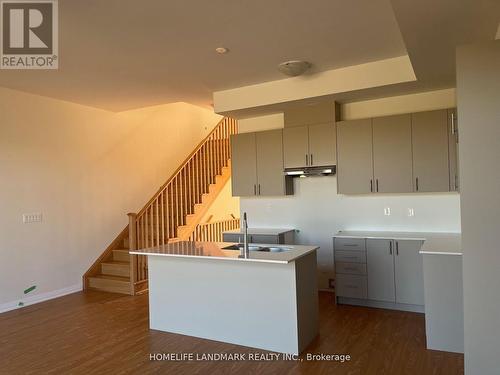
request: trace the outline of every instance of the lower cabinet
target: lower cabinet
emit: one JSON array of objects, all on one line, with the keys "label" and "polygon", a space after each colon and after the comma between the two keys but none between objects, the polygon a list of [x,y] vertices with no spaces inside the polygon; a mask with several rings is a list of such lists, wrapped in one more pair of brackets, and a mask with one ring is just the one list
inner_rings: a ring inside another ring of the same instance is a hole
[{"label": "lower cabinet", "polygon": [[336,276],[336,297],[363,299],[380,303],[393,303],[396,309],[399,304],[424,306],[423,259],[419,252],[423,241],[413,240],[343,238],[334,238],[334,253]]},{"label": "lower cabinet", "polygon": [[367,253],[368,288],[368,298],[374,300],[391,302],[395,302],[395,281],[394,276],[395,272],[394,268],[393,241],[384,239],[366,239]]},{"label": "lower cabinet", "polygon": [[396,294],[396,302],[399,303],[419,305],[424,305],[424,293],[423,270],[423,256],[419,252],[422,246],[422,241],[406,240],[395,240],[395,251],[394,262]]}]

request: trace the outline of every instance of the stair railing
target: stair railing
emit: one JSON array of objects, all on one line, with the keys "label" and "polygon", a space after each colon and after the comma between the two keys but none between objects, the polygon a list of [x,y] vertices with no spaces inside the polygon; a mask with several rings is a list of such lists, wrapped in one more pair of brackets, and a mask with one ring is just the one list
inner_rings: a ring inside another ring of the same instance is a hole
[{"label": "stair railing", "polygon": [[[237,133],[237,121],[225,116],[210,133],[194,150],[161,188],[157,192],[138,214],[129,214],[129,238],[130,248],[137,249],[155,247],[177,240],[181,240],[189,238],[178,238],[177,230],[179,226],[185,225],[187,215],[194,213],[195,206],[202,202],[203,194],[208,193],[210,184],[215,183],[216,176],[222,174],[222,168],[228,166],[231,155],[230,142],[230,136]],[[140,283],[147,282],[148,277],[147,264],[147,257],[131,255],[131,288]]]},{"label": "stair railing", "polygon": [[191,241],[216,242],[223,242],[223,232],[240,228],[240,219],[234,217],[230,219],[211,222],[199,224],[191,235],[189,239]]}]

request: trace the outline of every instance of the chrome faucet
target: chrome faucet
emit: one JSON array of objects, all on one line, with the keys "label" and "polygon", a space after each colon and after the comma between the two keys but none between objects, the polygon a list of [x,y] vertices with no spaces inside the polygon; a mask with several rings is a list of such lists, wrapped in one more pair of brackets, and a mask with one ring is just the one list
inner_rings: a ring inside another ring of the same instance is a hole
[{"label": "chrome faucet", "polygon": [[242,227],[243,229],[243,246],[241,249],[240,258],[245,258],[245,259],[249,258],[248,234],[248,229],[247,216],[246,211],[243,215]]}]

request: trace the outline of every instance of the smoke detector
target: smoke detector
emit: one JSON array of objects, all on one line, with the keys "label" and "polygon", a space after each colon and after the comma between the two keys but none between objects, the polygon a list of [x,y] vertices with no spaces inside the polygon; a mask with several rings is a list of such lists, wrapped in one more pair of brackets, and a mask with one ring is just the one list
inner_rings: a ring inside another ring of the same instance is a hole
[{"label": "smoke detector", "polygon": [[278,65],[278,70],[282,73],[291,77],[298,76],[302,74],[308,70],[311,66],[311,63],[307,62],[308,61],[296,60],[290,60],[292,61],[287,61],[282,63]]}]

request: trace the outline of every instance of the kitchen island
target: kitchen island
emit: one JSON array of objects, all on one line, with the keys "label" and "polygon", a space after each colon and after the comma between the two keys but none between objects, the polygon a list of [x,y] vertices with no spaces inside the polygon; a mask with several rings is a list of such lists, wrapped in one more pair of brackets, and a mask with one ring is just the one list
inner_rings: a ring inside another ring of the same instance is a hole
[{"label": "kitchen island", "polygon": [[273,251],[250,251],[250,258],[239,258],[240,252],[233,243],[189,242],[177,242],[157,247],[131,251],[130,254],[148,255],[150,328],[165,331],[289,354],[299,354],[318,334],[318,303],[316,273],[316,251],[319,247],[290,245],[277,248],[273,245],[268,245]]}]

